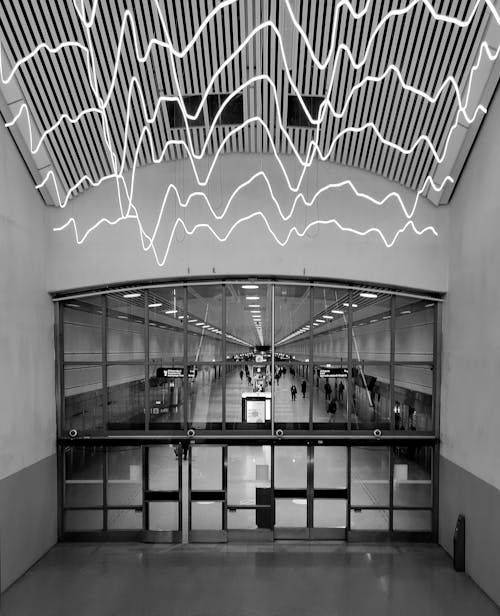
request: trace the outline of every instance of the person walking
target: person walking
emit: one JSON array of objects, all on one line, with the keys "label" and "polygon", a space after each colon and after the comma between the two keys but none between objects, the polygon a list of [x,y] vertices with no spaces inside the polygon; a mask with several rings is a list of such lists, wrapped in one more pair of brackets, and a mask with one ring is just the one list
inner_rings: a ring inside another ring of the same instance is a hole
[{"label": "person walking", "polygon": [[291,390],[291,397],[292,401],[295,401],[296,399],[297,389],[295,385],[293,384],[291,387],[290,392]]},{"label": "person walking", "polygon": [[301,390],[303,398],[305,398],[306,393],[307,389],[307,384],[306,380],[303,380],[301,386]]},{"label": "person walking", "polygon": [[325,396],[325,400],[329,401],[331,397],[332,389],[330,383],[327,381],[324,386]]},{"label": "person walking", "polygon": [[343,394],[345,387],[342,381],[341,381],[338,388],[338,398],[339,400],[343,400]]}]

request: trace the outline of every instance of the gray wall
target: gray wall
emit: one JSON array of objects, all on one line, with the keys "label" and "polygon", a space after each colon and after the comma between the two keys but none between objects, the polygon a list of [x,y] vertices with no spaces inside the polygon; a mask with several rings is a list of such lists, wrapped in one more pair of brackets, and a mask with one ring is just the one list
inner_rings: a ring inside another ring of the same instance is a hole
[{"label": "gray wall", "polygon": [[46,289],[46,255],[47,251],[46,210],[11,138],[0,121],[0,388],[1,394],[0,417],[0,538],[2,589],[19,576],[56,541],[56,527],[54,520],[57,481],[55,460],[56,440],[53,320],[53,306]]},{"label": "gray wall", "polygon": [[54,544],[57,531],[57,499],[55,478],[56,474],[56,455],[54,454],[5,478],[0,481],[0,587],[2,592],[20,576]]},{"label": "gray wall", "polygon": [[500,604],[500,536],[494,524],[500,522],[500,501],[498,497],[500,486],[500,451],[498,445],[500,433],[500,413],[498,409],[498,377],[500,370],[500,288],[499,280],[500,244],[498,237],[500,226],[500,176],[499,172],[500,150],[500,95],[497,91],[452,200],[450,214],[449,289],[443,306],[443,343],[441,417],[441,450],[443,475],[440,479],[441,514],[440,519],[440,541],[447,550],[451,548],[450,540],[458,512],[467,515],[467,572]]}]

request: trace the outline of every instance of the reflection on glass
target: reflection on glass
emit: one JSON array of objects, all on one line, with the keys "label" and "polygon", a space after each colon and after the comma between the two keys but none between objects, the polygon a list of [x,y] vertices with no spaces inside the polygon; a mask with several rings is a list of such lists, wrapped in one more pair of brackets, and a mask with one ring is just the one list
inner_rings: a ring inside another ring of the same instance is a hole
[{"label": "reflection on glass", "polygon": [[385,447],[351,447],[351,505],[356,506],[389,506],[389,449]]},{"label": "reflection on glass", "polygon": [[125,291],[107,295],[107,345],[108,361],[120,361],[143,360],[145,351],[144,340],[144,293],[140,291]]},{"label": "reflection on glass", "polygon": [[283,528],[303,528],[307,527],[307,500],[300,498],[276,498],[275,503],[275,526]]},{"label": "reflection on glass", "polygon": [[433,362],[435,305],[433,301],[404,297],[396,297],[395,361],[416,362],[416,361]]},{"label": "reflection on glass", "polygon": [[347,501],[342,499],[314,499],[313,504],[313,526],[316,528],[346,528],[347,508]]},{"label": "reflection on glass", "polygon": [[241,357],[238,362],[227,364],[226,381],[226,418],[227,426],[231,428],[245,427],[252,430],[270,428],[271,416],[272,381],[271,370],[271,353],[248,353]]},{"label": "reflection on glass", "polygon": [[144,365],[111,365],[107,367],[108,421],[108,429],[143,429],[145,421],[144,396]]},{"label": "reflection on glass", "polygon": [[278,489],[291,488],[303,489],[307,487],[307,446],[276,446],[274,459],[275,467],[274,471],[275,487]]},{"label": "reflection on glass", "polygon": [[127,530],[142,529],[142,511],[133,509],[110,509],[107,513],[107,518],[108,530]]},{"label": "reflection on glass", "polygon": [[432,503],[432,448],[409,444],[406,446],[393,448],[394,469],[393,473],[394,491],[393,497],[395,506],[410,507],[430,507]]},{"label": "reflection on glass", "polygon": [[239,509],[237,510],[228,510],[227,517],[227,526],[228,530],[251,530],[261,528],[271,528],[269,510],[255,509]]},{"label": "reflection on glass", "polygon": [[222,490],[222,469],[223,451],[222,446],[218,445],[192,445],[191,472],[192,490]]},{"label": "reflection on glass", "polygon": [[78,531],[99,530],[103,529],[103,510],[68,510],[64,512],[64,527],[65,531]]},{"label": "reflection on glass", "polygon": [[64,339],[64,361],[97,362],[102,362],[102,298],[98,296],[89,298],[69,300],[64,303],[63,317]]},{"label": "reflection on glass", "polygon": [[119,448],[113,448],[108,450],[108,467],[107,500],[109,506],[138,506],[142,505],[142,468],[141,447],[121,447]]},{"label": "reflection on glass", "polygon": [[393,528],[397,531],[432,531],[432,512],[429,510],[395,510],[393,513]]},{"label": "reflection on glass", "polygon": [[381,509],[351,509],[350,521],[352,530],[380,530],[389,531],[389,511]]},{"label": "reflection on glass", "polygon": [[224,366],[220,363],[213,363],[208,365],[204,365],[194,364],[188,380],[189,398],[189,423],[194,429],[222,428],[222,407],[223,385],[223,374]]},{"label": "reflection on glass", "polygon": [[269,497],[269,491],[271,484],[271,449],[269,445],[263,446],[228,446],[227,487],[227,499],[228,505],[244,505],[265,504],[266,496]]},{"label": "reflection on glass", "polygon": [[336,365],[328,362],[321,364],[314,364],[313,392],[313,421],[317,428],[341,429],[343,430],[347,429],[347,379],[349,372],[345,365]]},{"label": "reflection on glass", "polygon": [[187,290],[188,298],[186,318],[188,319],[188,334],[187,345],[188,363],[220,361],[222,357],[222,318],[223,286],[219,285],[197,285],[189,286]]},{"label": "reflection on glass", "polygon": [[148,463],[148,489],[154,491],[175,491],[179,489],[179,468],[174,445],[161,445],[157,446],[149,446],[148,453],[149,458]]},{"label": "reflection on glass", "polygon": [[339,489],[347,487],[347,447],[317,446],[314,449],[314,489]]},{"label": "reflection on glass", "polygon": [[[310,374],[309,363],[301,363],[294,361],[288,362],[276,362],[275,371],[275,422],[285,428],[297,428],[308,429],[310,398],[315,393],[311,391],[309,376]],[[293,386],[296,391],[291,390]]]},{"label": "reflection on glass", "polygon": [[73,447],[65,450],[65,506],[70,507],[95,507],[102,506],[103,502],[103,451],[99,448],[77,448]]},{"label": "reflection on glass", "polygon": [[64,418],[65,432],[75,428],[78,432],[89,432],[103,430],[103,405],[102,372],[101,366],[86,366],[66,364],[64,371]]},{"label": "reflection on glass", "polygon": [[352,381],[353,391],[353,396],[351,410],[351,429],[366,429],[370,430],[377,428],[387,430],[391,428],[390,419],[390,364],[367,364],[363,362],[355,365],[353,372],[354,376]]},{"label": "reflection on glass", "polygon": [[154,366],[150,366],[149,386],[150,414],[150,429],[172,429],[181,427],[184,417],[184,390],[183,367],[179,367],[175,372],[170,372],[175,376],[163,376],[163,369]]},{"label": "reflection on glass", "polygon": [[191,504],[191,530],[222,530],[222,502],[206,501],[193,501]]},{"label": "reflection on glass", "polygon": [[369,361],[377,361],[390,362],[391,322],[391,296],[380,292],[364,291],[353,291],[352,295],[353,341],[353,358],[354,362]]},{"label": "reflection on glass", "polygon": [[347,319],[348,309],[345,305],[349,298],[349,291],[342,289],[323,287],[314,288],[313,314],[312,319],[313,347],[313,354],[315,362],[321,365],[328,363],[332,365],[347,365],[348,352],[347,329]]},{"label": "reflection on glass", "polygon": [[149,512],[149,530],[160,531],[174,531],[179,530],[179,506],[177,502],[148,502]]},{"label": "reflection on glass", "polygon": [[184,288],[167,287],[167,288],[152,289],[148,291],[149,334],[149,354],[150,362],[154,368],[162,367],[166,368],[176,366],[182,366],[184,362],[184,321],[187,317],[184,308]]},{"label": "reflection on glass", "polygon": [[395,381],[394,392],[395,400],[394,413],[395,429],[410,431],[431,431],[433,426],[432,413],[432,398],[433,374],[431,366],[395,365]]}]

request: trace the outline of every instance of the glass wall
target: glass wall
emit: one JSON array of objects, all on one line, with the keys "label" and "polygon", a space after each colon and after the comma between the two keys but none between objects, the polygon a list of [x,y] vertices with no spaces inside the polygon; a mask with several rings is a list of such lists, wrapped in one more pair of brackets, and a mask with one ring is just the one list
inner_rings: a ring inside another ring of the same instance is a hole
[{"label": "glass wall", "polygon": [[61,428],[64,434],[73,429],[85,434],[115,431],[185,431],[191,427],[197,432],[219,430],[269,433],[274,429],[325,432],[356,431],[368,433],[374,430],[416,432],[430,434],[434,432],[438,384],[436,372],[440,310],[438,301],[381,290],[287,281],[251,280],[181,284],[119,291],[61,302],[60,325]]}]

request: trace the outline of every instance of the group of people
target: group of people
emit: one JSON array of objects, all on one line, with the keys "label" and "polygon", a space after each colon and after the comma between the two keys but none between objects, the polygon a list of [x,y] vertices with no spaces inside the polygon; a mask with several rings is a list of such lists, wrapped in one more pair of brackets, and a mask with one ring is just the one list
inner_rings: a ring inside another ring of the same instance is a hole
[{"label": "group of people", "polygon": [[[293,383],[290,389],[292,402],[296,400],[297,391],[297,387]],[[301,389],[302,397],[305,398],[307,390],[307,381],[303,380],[301,384]]]}]

